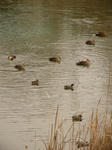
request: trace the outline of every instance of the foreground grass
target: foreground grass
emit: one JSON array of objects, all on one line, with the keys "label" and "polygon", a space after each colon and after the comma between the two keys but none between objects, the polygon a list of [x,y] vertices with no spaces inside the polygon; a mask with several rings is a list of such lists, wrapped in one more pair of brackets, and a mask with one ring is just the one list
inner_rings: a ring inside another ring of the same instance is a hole
[{"label": "foreground grass", "polygon": [[[44,146],[43,150],[78,150],[76,149],[85,150],[112,150],[112,114],[109,116],[107,112],[108,108],[106,105],[106,108],[105,113],[101,115],[99,111],[99,104],[98,104],[95,112],[92,112],[90,119],[90,123],[89,121],[87,125],[81,125],[81,123],[80,123],[77,128],[77,124],[76,122],[72,122],[71,126],[67,129],[65,129],[66,123],[64,120],[60,121],[59,118],[60,118],[58,114],[59,114],[59,108],[57,108],[57,109],[54,122],[51,126],[51,129],[47,141],[42,141],[44,145]],[[28,146],[26,144],[25,149],[28,150]],[[35,150],[38,150],[38,148],[36,148],[36,142],[35,144]]]},{"label": "foreground grass", "polygon": [[107,110],[106,110],[104,115],[101,120],[98,110],[98,106],[95,113],[92,112],[91,117],[90,123],[87,125],[80,127],[79,125],[78,131],[75,127],[75,122],[73,122],[69,129],[66,131],[64,130],[64,126],[65,122],[62,120],[63,121],[59,121],[58,114],[58,107],[57,110],[56,115],[54,123],[51,127],[51,129],[48,141],[47,142],[43,142],[45,146],[45,150],[75,150],[79,148],[79,149],[86,150],[84,149],[91,150],[112,150],[112,115],[108,117],[107,114]]},{"label": "foreground grass", "polygon": [[72,122],[72,124],[68,130],[66,131],[64,130],[64,126],[65,122],[62,120],[63,121],[59,121],[58,113],[59,109],[58,107],[57,109],[54,123],[51,127],[51,131],[50,134],[48,138],[48,142],[43,142],[45,146],[45,149],[43,150],[78,150],[76,149],[85,150],[112,150],[112,113],[109,117],[107,114],[108,110],[108,101],[110,90],[110,78],[111,76],[109,71],[109,78],[107,92],[106,101],[107,104],[105,109],[105,113],[101,115],[99,111],[99,107],[100,101],[99,102],[96,108],[96,109],[95,113],[92,112],[91,116],[90,121],[87,125],[81,126],[79,124],[79,128],[77,129],[75,125],[76,125],[75,122]]}]

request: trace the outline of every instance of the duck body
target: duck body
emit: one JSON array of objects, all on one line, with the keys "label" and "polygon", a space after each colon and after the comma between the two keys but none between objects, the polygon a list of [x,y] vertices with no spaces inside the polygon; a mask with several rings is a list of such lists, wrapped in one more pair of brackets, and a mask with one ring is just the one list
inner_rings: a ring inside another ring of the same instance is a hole
[{"label": "duck body", "polygon": [[72,121],[82,121],[82,115],[80,114],[78,115],[76,115],[72,116]]},{"label": "duck body", "polygon": [[21,65],[16,65],[15,68],[19,70],[17,71],[24,71],[25,69],[23,64]]},{"label": "duck body", "polygon": [[96,33],[96,36],[101,37],[106,37],[107,35],[107,33],[105,32],[100,32]]},{"label": "duck body", "polygon": [[61,62],[61,58],[59,57],[52,57],[48,59],[50,60],[49,61],[60,63]]},{"label": "duck body", "polygon": [[36,81],[32,81],[32,85],[37,85],[38,87],[39,83],[39,80],[34,80]]},{"label": "duck body", "polygon": [[16,56],[14,55],[10,55],[12,56],[8,56],[8,60],[12,61],[12,60],[16,59]]},{"label": "duck body", "polygon": [[91,62],[87,59],[84,61],[80,61],[75,64],[78,65],[86,67],[89,67],[90,63]]},{"label": "duck body", "polygon": [[87,43],[85,44],[90,45],[95,45],[95,41],[93,40],[89,40],[85,42]]},{"label": "duck body", "polygon": [[66,90],[72,90],[73,91],[74,90],[73,86],[75,85],[73,84],[69,85],[65,85],[64,88]]}]

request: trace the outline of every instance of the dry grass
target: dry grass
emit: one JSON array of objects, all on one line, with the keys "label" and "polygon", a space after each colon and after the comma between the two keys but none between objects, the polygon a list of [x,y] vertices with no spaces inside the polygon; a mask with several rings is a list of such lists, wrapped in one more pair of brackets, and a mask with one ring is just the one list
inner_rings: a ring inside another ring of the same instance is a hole
[{"label": "dry grass", "polygon": [[45,148],[45,150],[67,150],[65,149],[73,150],[77,150],[78,148],[84,150],[112,150],[112,114],[109,118],[107,115],[107,110],[106,110],[104,115],[101,120],[100,117],[98,110],[98,105],[94,114],[92,111],[90,123],[87,125],[83,126],[79,126],[79,127],[77,130],[75,127],[75,122],[72,123],[70,127],[70,128],[67,129],[67,131],[64,130],[65,120],[59,121],[58,115],[59,107],[57,108],[56,115],[54,123],[51,128],[50,136],[48,140],[48,142],[44,142]]}]

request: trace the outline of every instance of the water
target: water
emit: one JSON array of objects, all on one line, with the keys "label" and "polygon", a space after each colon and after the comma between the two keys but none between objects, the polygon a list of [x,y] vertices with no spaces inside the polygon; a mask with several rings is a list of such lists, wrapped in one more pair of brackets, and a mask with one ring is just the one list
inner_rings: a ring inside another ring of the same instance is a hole
[{"label": "water", "polygon": [[[109,70],[111,70],[112,50],[112,41],[111,43],[112,35],[112,2],[108,0],[98,1],[80,0],[57,0],[53,1],[49,0],[21,0],[7,0],[0,2],[0,78],[0,130],[1,140],[8,144],[18,148],[24,149],[25,144],[29,145],[30,149],[34,149],[35,129],[37,133],[37,147],[43,146],[39,139],[46,139],[49,131],[50,124],[53,120],[57,106],[59,103],[61,117],[65,117],[71,125],[71,116],[80,111],[83,115],[83,121],[82,123],[87,121],[92,110],[95,109],[100,97],[101,99],[101,112],[103,113],[105,109],[107,88],[109,76]],[[89,68],[84,68],[76,65],[76,61],[88,59],[92,62]],[[49,62],[49,57],[53,56],[60,56],[62,60],[61,64]],[[26,71],[22,72],[16,71],[14,67],[17,64],[25,64]],[[107,31],[108,36],[104,38],[95,37],[95,33],[99,31]],[[64,91],[64,85],[74,83],[75,91]],[[84,43],[89,39],[97,41],[96,42],[95,46],[89,46]],[[7,59],[10,54],[16,55],[17,59],[11,62]],[[31,85],[31,81],[39,79],[40,83],[38,87]],[[109,106],[112,107],[111,96],[112,88],[110,88]]]}]

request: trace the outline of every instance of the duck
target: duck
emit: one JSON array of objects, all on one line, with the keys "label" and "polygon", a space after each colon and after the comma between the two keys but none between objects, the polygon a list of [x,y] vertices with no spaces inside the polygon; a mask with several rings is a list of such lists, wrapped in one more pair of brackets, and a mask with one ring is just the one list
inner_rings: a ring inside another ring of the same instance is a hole
[{"label": "duck", "polygon": [[95,41],[93,40],[89,40],[85,42],[87,43],[85,44],[90,45],[95,45]]},{"label": "duck", "polygon": [[89,67],[90,63],[90,61],[91,60],[87,59],[84,61],[80,61],[75,64],[78,65],[86,67]]},{"label": "duck", "polygon": [[80,114],[78,115],[73,115],[72,117],[72,121],[82,121],[82,115]]},{"label": "duck", "polygon": [[60,63],[61,62],[61,58],[59,57],[52,57],[48,59],[50,60],[49,61]]},{"label": "duck", "polygon": [[32,81],[32,85],[37,85],[38,87],[39,83],[39,80],[34,80],[36,81]]},{"label": "duck", "polygon": [[107,33],[105,32],[100,32],[96,33],[96,36],[101,37],[106,37],[107,35]]},{"label": "duck", "polygon": [[74,90],[73,86],[75,85],[73,84],[69,85],[65,85],[64,88],[66,90],[72,90],[73,91]]},{"label": "duck", "polygon": [[14,55],[10,55],[12,56],[8,56],[8,60],[12,61],[17,58],[16,57],[15,55]]},{"label": "duck", "polygon": [[17,71],[24,71],[25,70],[24,65],[25,64],[20,64],[22,65],[16,65],[15,68],[19,70]]}]

